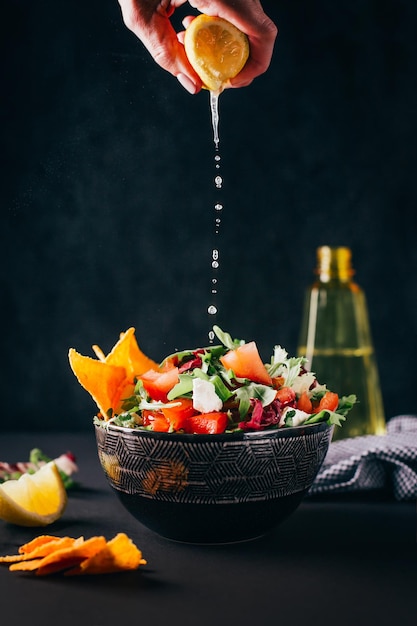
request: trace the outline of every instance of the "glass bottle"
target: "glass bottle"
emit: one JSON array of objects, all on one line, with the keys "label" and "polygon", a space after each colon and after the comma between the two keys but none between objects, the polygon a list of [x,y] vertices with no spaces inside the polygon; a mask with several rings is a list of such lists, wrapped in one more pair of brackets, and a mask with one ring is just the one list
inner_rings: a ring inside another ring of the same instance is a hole
[{"label": "glass bottle", "polygon": [[351,263],[351,250],[346,247],[336,247],[322,246],[317,249],[317,280],[307,289],[297,355],[308,358],[307,368],[315,373],[318,380],[340,396],[355,394],[358,401],[349,413],[341,428],[335,426],[333,440],[369,434],[385,434],[385,416],[377,366],[369,324],[367,305],[364,291],[352,279],[354,272]]}]

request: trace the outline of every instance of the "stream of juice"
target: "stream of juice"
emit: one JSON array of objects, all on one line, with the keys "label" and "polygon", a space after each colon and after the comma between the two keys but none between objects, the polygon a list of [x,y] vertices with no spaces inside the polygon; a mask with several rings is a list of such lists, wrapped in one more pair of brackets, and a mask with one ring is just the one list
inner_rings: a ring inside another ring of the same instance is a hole
[{"label": "stream of juice", "polygon": [[[208,333],[209,344],[213,344],[215,336],[211,326],[216,325],[219,304],[218,303],[219,279],[220,258],[218,241],[221,223],[223,207],[220,196],[215,199],[213,214],[213,243],[211,251],[210,268],[210,298],[207,310],[209,318],[210,329]],[[216,193],[221,193],[223,180],[220,174],[221,164],[221,157],[219,151],[219,93],[210,91],[210,108],[213,131],[213,136],[215,147],[214,163],[215,169],[214,181]]]}]

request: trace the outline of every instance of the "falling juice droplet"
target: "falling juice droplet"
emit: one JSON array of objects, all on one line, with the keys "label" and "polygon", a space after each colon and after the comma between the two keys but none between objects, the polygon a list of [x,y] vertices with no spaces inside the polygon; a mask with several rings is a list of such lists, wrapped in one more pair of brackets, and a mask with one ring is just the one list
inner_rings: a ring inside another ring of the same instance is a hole
[{"label": "falling juice droplet", "polygon": [[214,305],[210,305],[208,308],[208,313],[211,315],[215,315],[217,313],[217,309]]},{"label": "falling juice droplet", "polygon": [[220,189],[222,187],[222,183],[223,181],[222,177],[218,175],[219,176],[216,176],[214,180],[216,187]]}]

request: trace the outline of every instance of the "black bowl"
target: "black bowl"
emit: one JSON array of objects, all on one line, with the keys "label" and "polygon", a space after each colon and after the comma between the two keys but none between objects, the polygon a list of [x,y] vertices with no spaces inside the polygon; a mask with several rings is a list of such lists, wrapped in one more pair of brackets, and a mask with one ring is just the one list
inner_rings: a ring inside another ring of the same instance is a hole
[{"label": "black bowl", "polygon": [[128,511],[144,525],[161,536],[174,540],[193,543],[222,543],[247,540],[262,536],[275,527],[296,509],[313,483],[327,452],[333,428],[325,423],[258,432],[215,435],[194,435],[161,433],[124,428],[111,425],[95,427],[99,458],[107,479]]}]

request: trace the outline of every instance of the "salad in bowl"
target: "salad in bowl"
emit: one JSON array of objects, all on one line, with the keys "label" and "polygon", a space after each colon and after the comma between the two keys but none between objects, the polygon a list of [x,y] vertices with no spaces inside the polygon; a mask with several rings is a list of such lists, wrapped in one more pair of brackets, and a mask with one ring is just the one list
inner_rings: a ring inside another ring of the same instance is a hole
[{"label": "salad in bowl", "polygon": [[136,341],[134,328],[127,329],[107,357],[97,346],[93,346],[97,359],[81,355],[72,347],[69,352],[70,365],[79,382],[91,395],[97,404],[99,411],[94,420],[96,425],[107,426],[111,424],[120,427],[159,432],[213,435],[240,432],[252,432],[301,426],[324,422],[340,426],[357,399],[354,394],[342,397],[319,382],[314,374],[306,369],[307,362],[304,357],[289,357],[287,351],[279,345],[275,346],[269,363],[263,363],[255,342],[236,339],[215,325],[213,330],[219,342],[207,347],[183,350],[167,356],[158,364],[142,353]]}]

